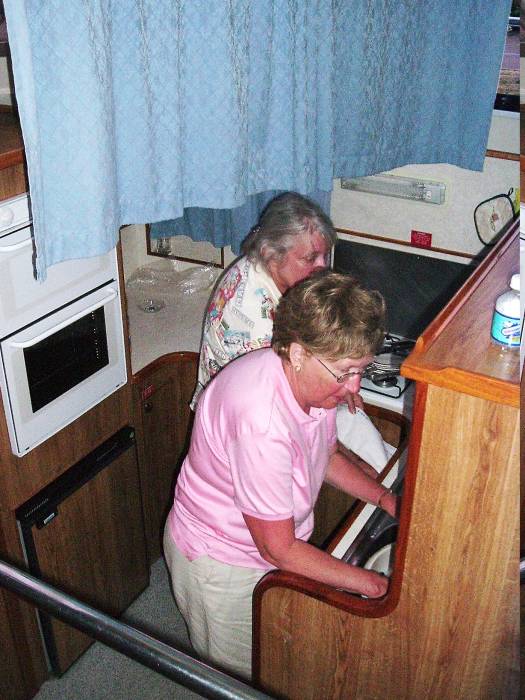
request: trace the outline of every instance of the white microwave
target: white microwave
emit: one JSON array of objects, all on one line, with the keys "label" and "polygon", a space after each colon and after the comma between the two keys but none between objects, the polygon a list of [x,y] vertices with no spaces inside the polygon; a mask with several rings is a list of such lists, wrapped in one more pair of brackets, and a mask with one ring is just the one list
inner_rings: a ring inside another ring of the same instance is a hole
[{"label": "white microwave", "polygon": [[33,250],[28,215],[9,217],[5,212],[5,207],[12,207],[17,212],[25,204],[27,213],[27,198],[22,197],[0,203],[0,222],[11,218],[23,222],[12,230],[0,231],[0,387],[13,454],[22,456],[83,414],[126,383],[127,379],[118,271],[115,249],[101,256],[64,262],[51,267],[44,283],[36,281],[33,274]]}]

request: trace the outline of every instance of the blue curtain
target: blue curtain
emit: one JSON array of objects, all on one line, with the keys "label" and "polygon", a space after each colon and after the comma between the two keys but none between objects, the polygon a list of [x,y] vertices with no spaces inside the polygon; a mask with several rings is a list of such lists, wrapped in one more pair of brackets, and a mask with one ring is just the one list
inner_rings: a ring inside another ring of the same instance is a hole
[{"label": "blue curtain", "polygon": [[506,0],[440,0],[433,2],[414,0],[376,0],[350,3],[342,0],[335,15],[334,106],[334,171],[337,176],[357,177],[377,173],[411,163],[446,163],[473,170],[482,171],[499,75],[511,2]]},{"label": "blue curtain", "polygon": [[507,0],[427,3],[407,0],[4,0],[18,105],[26,149],[39,277],[44,278],[47,267],[62,260],[101,254],[115,245],[121,224],[167,222],[152,227],[163,236],[168,229],[237,249],[262,207],[275,191],[294,190],[313,196],[327,207],[333,177],[368,174],[411,162],[446,162],[477,170],[482,166],[510,4]]}]

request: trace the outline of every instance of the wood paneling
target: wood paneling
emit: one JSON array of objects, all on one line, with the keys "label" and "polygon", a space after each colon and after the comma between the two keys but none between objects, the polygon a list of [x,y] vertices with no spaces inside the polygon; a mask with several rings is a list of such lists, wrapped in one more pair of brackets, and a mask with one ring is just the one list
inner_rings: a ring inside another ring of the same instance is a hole
[{"label": "wood paneling", "polygon": [[154,562],[161,554],[161,544],[162,532],[166,517],[173,501],[174,485],[188,445],[192,415],[189,405],[196,384],[198,360],[198,353],[182,352],[165,355],[133,377],[134,389],[135,424],[137,431],[145,527],[150,563]]},{"label": "wood paneling", "polygon": [[[35,608],[13,593],[2,591],[3,601],[2,607],[6,617],[0,620],[2,646],[0,655],[2,659],[2,678],[0,682],[0,697],[17,700],[30,697],[36,693],[39,687],[47,677],[48,673],[42,649]],[[24,558],[15,519],[12,513],[0,510],[0,558],[14,565],[25,569]],[[16,685],[11,685],[12,680]]]},{"label": "wood paneling", "polygon": [[387,595],[380,600],[365,600],[283,572],[269,573],[257,586],[254,596],[254,672],[256,681],[279,698],[340,700],[389,698],[395,700],[456,700],[518,698],[519,668],[519,443],[520,439],[518,367],[515,356],[505,368],[492,358],[487,342],[494,299],[506,285],[517,257],[517,230],[516,226],[480,267],[418,341],[416,348],[403,366],[403,373],[417,380],[415,405],[393,571]]},{"label": "wood paneling", "polygon": [[[386,237],[382,235],[360,232],[350,229],[337,227],[335,232],[375,241],[379,241],[383,243],[392,244],[396,246],[407,247],[414,250],[413,244],[408,241],[404,241],[396,238]],[[432,246],[426,249],[428,251],[438,253],[443,253],[452,256],[456,256],[465,259],[472,259],[477,257],[469,253],[451,250]]]},{"label": "wood paneling", "polygon": [[29,188],[26,175],[25,165],[21,163],[18,163],[2,169],[0,169],[0,200],[7,199],[23,193],[27,192]]},{"label": "wood paneling", "polygon": [[[41,575],[47,582],[112,616],[118,616],[148,584],[149,580],[143,524],[136,452],[134,445],[57,506],[57,516],[41,529],[31,528]],[[56,645],[58,667],[63,673],[91,643],[92,639],[67,624],[50,618]]]},{"label": "wood paneling", "polygon": [[12,627],[9,617],[6,599],[9,594],[0,590],[0,643],[2,651],[0,655],[0,697],[12,700],[23,700],[28,696],[28,691],[24,678],[24,671],[20,664],[20,659],[18,654],[16,632],[17,630]]},{"label": "wood paneling", "polygon": [[[396,558],[394,576],[403,568],[399,604],[388,614],[374,619],[349,613],[285,586],[276,585],[265,590],[260,601],[259,662],[261,684],[280,697],[300,700],[368,698],[457,699],[515,697],[518,675],[517,517],[518,507],[517,477],[518,417],[515,409],[431,386],[419,457],[418,473],[404,565]],[[478,424],[488,426],[479,435]]]},{"label": "wood paneling", "polygon": [[18,115],[15,111],[2,109],[0,112],[0,169],[4,169],[16,164],[24,164],[24,145]]},{"label": "wood paneling", "polygon": [[0,507],[12,510],[36,493],[126,424],[131,424],[131,389],[128,383],[92,409],[23,457],[16,457],[11,452],[4,412],[0,401]]},{"label": "wood paneling", "polygon": [[491,321],[496,297],[507,289],[511,275],[519,270],[519,222],[517,221],[485,260],[481,264],[454,297],[418,339],[414,350],[403,364],[401,373],[409,378],[451,388],[490,400],[501,402],[515,407],[519,406],[519,352],[504,352],[492,343],[490,337]]}]

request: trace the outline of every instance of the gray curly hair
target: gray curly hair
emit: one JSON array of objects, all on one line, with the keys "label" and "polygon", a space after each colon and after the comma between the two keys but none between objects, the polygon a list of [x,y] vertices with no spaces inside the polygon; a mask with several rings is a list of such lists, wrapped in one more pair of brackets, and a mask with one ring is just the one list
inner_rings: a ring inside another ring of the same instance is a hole
[{"label": "gray curly hair", "polygon": [[271,260],[280,263],[294,245],[294,240],[297,235],[318,231],[325,241],[329,250],[335,243],[337,236],[330,219],[324,212],[321,207],[309,199],[295,192],[285,192],[272,199],[266,206],[260,216],[258,223],[251,231],[243,242],[241,250],[253,263],[259,263],[266,267]]}]

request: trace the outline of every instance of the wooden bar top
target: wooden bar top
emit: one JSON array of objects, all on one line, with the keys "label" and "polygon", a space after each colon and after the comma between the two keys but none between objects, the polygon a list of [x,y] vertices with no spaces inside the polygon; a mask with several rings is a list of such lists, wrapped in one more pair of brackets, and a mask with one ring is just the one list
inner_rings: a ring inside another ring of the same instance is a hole
[{"label": "wooden bar top", "polygon": [[490,337],[492,315],[496,298],[508,288],[511,275],[519,271],[519,224],[517,220],[449,303],[420,336],[412,353],[402,365],[401,374],[409,378],[515,407],[519,407],[519,351],[503,351],[492,343]]}]

